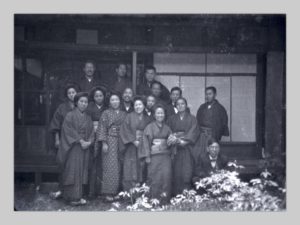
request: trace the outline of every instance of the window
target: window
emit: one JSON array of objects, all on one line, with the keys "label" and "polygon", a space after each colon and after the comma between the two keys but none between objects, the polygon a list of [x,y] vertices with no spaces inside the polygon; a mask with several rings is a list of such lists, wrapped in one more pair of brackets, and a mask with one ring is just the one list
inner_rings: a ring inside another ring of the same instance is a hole
[{"label": "window", "polygon": [[187,98],[192,114],[196,115],[199,106],[205,102],[205,87],[214,85],[217,89],[217,99],[225,108],[228,114],[228,124],[230,132],[230,137],[222,137],[222,141],[227,142],[256,142],[256,80],[257,60],[255,54],[192,54],[154,53],[154,62],[157,69],[158,75],[157,79],[166,85],[169,89],[175,86],[180,86],[183,91],[183,95]]}]

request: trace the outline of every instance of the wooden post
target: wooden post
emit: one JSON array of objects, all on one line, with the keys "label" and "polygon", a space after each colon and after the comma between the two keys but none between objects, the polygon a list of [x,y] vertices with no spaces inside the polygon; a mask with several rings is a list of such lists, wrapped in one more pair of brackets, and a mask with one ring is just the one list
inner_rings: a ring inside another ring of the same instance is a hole
[{"label": "wooden post", "polygon": [[136,94],[137,78],[137,52],[135,51],[133,51],[132,56],[132,82],[133,90],[134,94]]}]

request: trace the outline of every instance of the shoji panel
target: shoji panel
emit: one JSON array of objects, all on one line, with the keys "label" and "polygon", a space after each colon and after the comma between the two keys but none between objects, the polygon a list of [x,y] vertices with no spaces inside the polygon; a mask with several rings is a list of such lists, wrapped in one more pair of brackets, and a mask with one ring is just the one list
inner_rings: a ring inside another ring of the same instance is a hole
[{"label": "shoji panel", "polygon": [[232,77],[232,142],[252,142],[256,141],[255,135],[256,135],[255,129],[256,121],[255,123],[256,115],[256,77],[252,77],[248,76],[246,77],[239,76],[235,77]]},{"label": "shoji panel", "polygon": [[157,72],[162,73],[166,72],[169,73],[175,72],[178,73],[204,73],[205,71],[205,56],[204,54],[182,53],[154,53],[154,64],[157,70]]},{"label": "shoji panel", "polygon": [[157,75],[156,78],[156,80],[160,81],[163,84],[170,90],[171,90],[171,88],[175,86],[179,86],[180,85],[179,82],[179,76],[177,75]]},{"label": "shoji panel", "polygon": [[205,77],[191,76],[181,76],[181,87],[183,91],[183,96],[187,99],[192,115],[196,115],[198,109],[201,104],[204,103],[204,99],[205,95],[204,96],[205,88]]},{"label": "shoji panel", "polygon": [[207,72],[210,73],[256,73],[257,71],[257,62],[256,55],[254,54],[207,54]]},{"label": "shoji panel", "polygon": [[[216,87],[217,91],[217,98],[220,103],[224,106],[227,112],[228,116],[228,126],[230,130],[230,122],[231,124],[230,117],[231,112],[230,103],[231,105],[230,96],[230,77],[207,77],[206,80],[206,86],[212,86]],[[230,141],[230,136],[228,137],[222,137],[222,141]]]}]

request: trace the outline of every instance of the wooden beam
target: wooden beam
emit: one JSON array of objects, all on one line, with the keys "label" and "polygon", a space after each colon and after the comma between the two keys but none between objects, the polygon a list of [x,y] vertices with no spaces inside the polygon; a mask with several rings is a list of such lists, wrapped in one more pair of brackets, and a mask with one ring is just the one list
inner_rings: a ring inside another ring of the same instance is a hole
[{"label": "wooden beam", "polygon": [[24,51],[29,52],[33,50],[44,51],[49,51],[53,50],[58,51],[73,51],[98,52],[135,52],[145,53],[162,52],[166,52],[189,53],[259,53],[266,52],[266,49],[262,47],[261,48],[245,47],[236,47],[228,48],[224,49],[223,47],[198,47],[189,47],[179,46],[171,48],[167,46],[160,46],[138,45],[100,45],[68,43],[47,42],[27,41],[16,41],[15,44],[15,52],[18,53]]},{"label": "wooden beam", "polygon": [[137,75],[137,53],[135,50],[132,54],[132,80],[133,92],[136,93]]}]

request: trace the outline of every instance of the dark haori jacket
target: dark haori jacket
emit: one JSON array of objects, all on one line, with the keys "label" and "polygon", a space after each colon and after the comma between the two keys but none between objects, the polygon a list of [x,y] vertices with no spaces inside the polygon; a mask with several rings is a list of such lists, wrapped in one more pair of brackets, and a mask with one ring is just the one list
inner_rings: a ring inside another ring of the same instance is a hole
[{"label": "dark haori jacket", "polygon": [[132,90],[132,81],[131,83],[130,79],[126,78],[122,78],[119,80],[118,81],[118,77],[113,86],[113,90],[120,93],[123,93],[126,88],[131,88]]},{"label": "dark haori jacket", "polygon": [[93,88],[97,86],[101,86],[107,89],[107,85],[103,84],[104,83],[100,81],[102,80],[95,74],[90,82],[85,75],[82,75],[81,77],[74,81],[79,87],[81,92],[87,92],[89,93],[92,89]]},{"label": "dark haori jacket", "polygon": [[64,119],[67,114],[68,113],[73,110],[73,108],[69,102],[70,101],[67,101],[63,103],[59,105],[59,106],[56,110],[50,123],[49,131],[53,133],[58,132],[60,133],[61,129]]},{"label": "dark haori jacket", "polygon": [[107,107],[103,105],[99,108],[95,102],[90,102],[87,109],[87,115],[88,113],[91,117],[92,121],[99,121],[103,111],[107,109]]},{"label": "dark haori jacket", "polygon": [[220,153],[219,154],[215,162],[215,166],[214,168],[211,162],[215,160],[212,160],[207,152],[204,153],[199,155],[197,161],[196,159],[196,164],[194,170],[193,178],[193,182],[195,182],[199,181],[199,179],[210,176],[210,175],[218,170],[226,169],[229,167],[227,166],[228,162],[229,162],[227,157]]},{"label": "dark haori jacket", "polygon": [[120,108],[120,110],[126,112],[126,113],[130,113],[134,111],[133,103],[131,101],[131,103],[128,109],[127,110],[123,101],[121,101]]},{"label": "dark haori jacket", "polygon": [[219,141],[219,139],[220,141],[222,136],[229,136],[228,119],[227,113],[224,107],[216,100],[211,104],[211,108],[208,108],[210,104],[206,103],[202,104],[198,110],[197,115],[197,119],[199,127],[205,127],[212,128],[212,137]]},{"label": "dark haori jacket", "polygon": [[[147,96],[151,94],[151,83],[143,82],[144,83],[140,83],[137,88],[137,93],[138,95]],[[170,93],[168,89],[163,84],[159,82],[161,85],[162,89],[161,96],[162,100],[169,104],[170,101]]]},{"label": "dark haori jacket", "polygon": [[[73,110],[67,114],[63,123],[61,133],[61,139],[59,148],[57,156],[57,159],[59,163],[64,164],[69,154],[70,150],[76,146],[80,146],[80,145],[79,141],[82,139],[86,141],[90,141],[93,142],[94,140],[94,134],[93,123],[90,116],[85,112],[80,112],[78,108],[74,108],[74,110]],[[87,153],[88,153],[88,150],[83,151]]]}]

